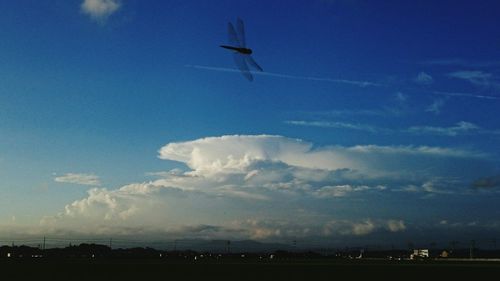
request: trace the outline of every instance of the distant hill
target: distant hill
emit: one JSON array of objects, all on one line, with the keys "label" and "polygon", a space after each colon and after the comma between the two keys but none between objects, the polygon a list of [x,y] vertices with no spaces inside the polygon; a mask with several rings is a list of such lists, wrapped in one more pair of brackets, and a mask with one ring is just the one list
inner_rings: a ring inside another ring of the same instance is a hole
[{"label": "distant hill", "polygon": [[226,253],[227,252],[273,252],[278,250],[289,251],[294,249],[292,246],[284,244],[276,243],[267,243],[259,242],[252,240],[231,241],[227,240],[199,240],[177,240],[175,248],[178,250],[188,250],[216,252]]}]

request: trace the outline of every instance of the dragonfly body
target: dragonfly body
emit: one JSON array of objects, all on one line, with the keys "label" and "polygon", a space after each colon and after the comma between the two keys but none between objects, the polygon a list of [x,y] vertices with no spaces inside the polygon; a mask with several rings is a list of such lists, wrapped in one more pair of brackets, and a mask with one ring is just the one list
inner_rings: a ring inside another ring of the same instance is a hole
[{"label": "dragonfly body", "polygon": [[252,54],[252,50],[248,48],[236,47],[225,45],[220,45],[220,47],[236,51],[236,52],[247,55]]},{"label": "dragonfly body", "polygon": [[229,45],[220,45],[220,47],[233,51],[233,58],[236,65],[241,72],[244,77],[250,81],[253,81],[253,77],[252,73],[249,68],[250,65],[253,68],[258,71],[264,71],[253,59],[251,55],[253,53],[251,49],[246,47],[246,41],[245,36],[244,25],[242,20],[238,18],[236,24],[236,30],[232,23],[228,23],[228,33]]}]

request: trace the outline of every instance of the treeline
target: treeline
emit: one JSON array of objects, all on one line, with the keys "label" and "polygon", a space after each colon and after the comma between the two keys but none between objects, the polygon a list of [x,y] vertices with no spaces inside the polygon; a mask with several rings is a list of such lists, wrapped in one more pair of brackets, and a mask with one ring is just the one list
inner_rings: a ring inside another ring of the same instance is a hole
[{"label": "treeline", "polygon": [[[307,258],[321,259],[325,258],[332,259],[361,259],[372,258],[395,259],[407,259],[413,251],[405,250],[367,250],[353,249],[349,250],[345,249],[327,253],[320,251],[288,251],[280,250],[269,252],[230,252],[179,250],[160,250],[148,247],[118,248],[112,248],[107,245],[88,243],[84,243],[77,245],[72,245],[61,248],[53,248],[45,249],[23,245],[15,246],[0,246],[0,259],[46,258],[85,258],[89,259],[96,258],[106,258],[163,259],[186,259],[190,260],[236,258],[248,258],[272,260],[275,259],[302,259]],[[447,250],[429,250],[429,258],[471,258],[471,249],[457,249],[452,251]],[[500,258],[500,250],[492,250],[472,249],[472,254],[473,258]],[[446,251],[446,257],[442,254]]]}]

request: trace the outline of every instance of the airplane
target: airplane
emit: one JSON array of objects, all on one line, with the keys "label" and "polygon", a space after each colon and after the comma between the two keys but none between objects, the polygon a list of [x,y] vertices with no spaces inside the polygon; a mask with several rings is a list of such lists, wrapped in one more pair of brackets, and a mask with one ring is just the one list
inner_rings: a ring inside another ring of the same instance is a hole
[{"label": "airplane", "polygon": [[254,68],[259,71],[264,71],[255,61],[252,57],[252,49],[246,47],[245,33],[244,28],[244,24],[242,20],[238,17],[236,24],[236,30],[231,22],[228,23],[228,33],[229,45],[220,45],[220,47],[233,51],[233,58],[236,65],[246,79],[253,82],[253,77],[248,65],[252,66]]}]

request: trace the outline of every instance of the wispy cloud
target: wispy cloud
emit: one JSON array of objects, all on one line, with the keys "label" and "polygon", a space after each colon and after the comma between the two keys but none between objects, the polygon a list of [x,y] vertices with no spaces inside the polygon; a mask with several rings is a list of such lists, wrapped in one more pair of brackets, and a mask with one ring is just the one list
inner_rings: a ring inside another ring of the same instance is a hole
[{"label": "wispy cloud", "polygon": [[[373,133],[383,133],[387,134],[394,133],[409,133],[419,135],[437,135],[455,137],[455,136],[471,134],[496,135],[500,135],[500,130],[488,129],[482,128],[474,123],[463,121],[458,122],[453,126],[448,127],[432,126],[414,126],[404,129],[393,129],[363,124],[354,124],[345,122],[329,121],[317,121],[295,120],[288,120],[283,122],[289,125],[309,127],[325,128],[344,129],[363,131]],[[364,149],[376,149],[376,145],[371,147],[365,146]],[[388,153],[388,146],[383,149]],[[360,150],[362,146],[354,146]],[[391,147],[393,150],[399,147]],[[432,111],[429,108],[428,111]],[[354,147],[349,148],[353,149]]]},{"label": "wispy cloud", "polygon": [[500,100],[500,97],[488,95],[478,94],[467,93],[453,92],[433,91],[432,94],[437,95],[447,96],[454,97],[466,97],[482,99],[499,100]]},{"label": "wispy cloud", "polygon": [[425,72],[421,72],[415,77],[414,81],[419,84],[424,85],[428,85],[432,84],[434,80],[433,77]]},{"label": "wispy cloud", "polygon": [[411,184],[403,187],[402,188],[392,189],[392,191],[397,192],[420,193],[431,195],[442,194],[453,194],[464,193],[456,190],[456,186],[460,184],[457,180],[451,179],[438,178],[434,178],[424,182],[422,184],[418,185]]},{"label": "wispy cloud", "polygon": [[459,121],[455,126],[449,127],[422,126],[416,126],[410,127],[407,131],[411,133],[418,134],[429,134],[449,136],[457,136],[463,134],[467,134],[475,131],[476,132],[481,128],[471,122]]},{"label": "wispy cloud", "polygon": [[85,14],[89,15],[92,19],[98,21],[102,21],[106,20],[109,16],[116,12],[121,6],[121,0],[84,0],[81,5],[81,11]]},{"label": "wispy cloud", "polygon": [[441,157],[464,158],[483,158],[486,156],[484,154],[466,150],[455,149],[442,147],[420,146],[390,146],[368,145],[359,145],[346,148],[344,148],[348,151],[359,153],[375,154],[398,155],[428,156]]},{"label": "wispy cloud", "polygon": [[[301,76],[285,74],[280,73],[264,72],[258,72],[250,71],[252,74],[257,75],[265,76],[282,78],[287,79],[301,80],[305,80],[323,82],[337,83],[346,84],[362,87],[373,86],[383,86],[382,84],[369,81],[362,81],[342,79],[323,77]],[[218,67],[197,65],[186,65],[186,67],[205,70],[214,71],[227,72],[236,73],[240,73],[240,70],[235,69],[231,68]]]},{"label": "wispy cloud", "polygon": [[409,97],[401,92],[397,92],[395,98],[396,96],[396,100],[401,103],[403,103],[407,101],[408,98]]},{"label": "wispy cloud", "polygon": [[426,109],[427,112],[431,112],[435,114],[439,114],[441,112],[441,108],[442,108],[444,104],[444,100],[442,99],[436,99],[438,100],[434,100],[432,104],[429,105]]},{"label": "wispy cloud", "polygon": [[374,133],[382,131],[387,131],[387,129],[384,129],[362,124],[355,124],[343,122],[321,121],[313,121],[293,120],[289,120],[284,122],[287,123],[285,124],[300,126],[315,127],[332,128],[347,129],[363,131]]},{"label": "wispy cloud", "polygon": [[95,175],[91,174],[71,173],[67,173],[67,174],[60,176],[54,177],[54,181],[62,183],[69,183],[82,185],[95,186],[99,186],[101,185],[99,177]]},{"label": "wispy cloud", "polygon": [[483,86],[490,86],[491,84],[491,80],[493,76],[491,73],[487,73],[482,71],[473,70],[475,71],[470,71],[466,70],[468,71],[459,71],[453,72],[448,74],[449,77],[465,80],[473,84]]},{"label": "wispy cloud", "polygon": [[392,110],[385,108],[380,109],[342,109],[338,110],[338,109],[323,111],[300,111],[297,113],[305,114],[310,116],[327,117],[352,116],[380,116],[393,115],[395,114]]},{"label": "wispy cloud", "polygon": [[500,66],[500,61],[477,61],[458,58],[443,58],[439,59],[433,59],[424,61],[419,64],[425,65],[448,66],[452,66],[475,67],[489,67]]}]

